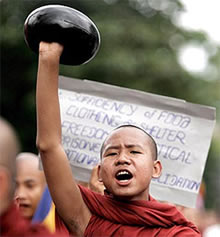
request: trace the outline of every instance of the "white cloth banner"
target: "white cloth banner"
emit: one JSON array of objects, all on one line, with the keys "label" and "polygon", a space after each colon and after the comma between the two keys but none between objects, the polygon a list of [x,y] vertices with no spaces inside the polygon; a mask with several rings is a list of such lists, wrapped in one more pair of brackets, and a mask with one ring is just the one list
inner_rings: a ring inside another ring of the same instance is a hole
[{"label": "white cloth banner", "polygon": [[61,111],[62,129],[62,142],[70,163],[73,172],[76,179],[83,181],[88,182],[93,167],[99,163],[100,159],[100,148],[103,141],[111,130],[122,124],[133,124],[139,126],[151,135],[156,141],[158,148],[158,158],[162,163],[163,169],[161,177],[152,181],[151,185],[150,194],[156,199],[190,207],[194,207],[201,182],[215,124],[215,108],[196,104],[189,103],[183,100],[157,95],[139,91],[110,85],[87,80],[81,80],[60,76],[59,83],[59,95]]}]

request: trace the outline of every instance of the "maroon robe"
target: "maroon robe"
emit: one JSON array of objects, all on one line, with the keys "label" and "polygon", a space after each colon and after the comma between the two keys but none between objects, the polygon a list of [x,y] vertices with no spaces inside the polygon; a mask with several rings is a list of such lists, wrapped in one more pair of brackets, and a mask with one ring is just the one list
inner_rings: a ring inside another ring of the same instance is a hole
[{"label": "maroon robe", "polygon": [[157,201],[151,197],[149,201],[142,200],[128,201],[122,201],[116,200],[110,195],[102,195],[94,192],[84,187],[79,185],[81,193],[85,202],[92,214],[92,216],[85,231],[84,236],[95,237],[111,236],[130,237],[130,236],[135,237],[147,236],[154,237],[169,237],[173,236],[178,237],[197,237],[201,235],[196,226],[190,222],[178,211],[174,205],[165,204]]},{"label": "maroon robe", "polygon": [[32,223],[21,216],[19,211],[15,204],[13,203],[0,217],[0,236],[5,237],[59,237],[66,236],[68,235],[58,234],[53,233],[55,234],[50,233],[48,229],[43,225],[39,224],[30,224]]}]

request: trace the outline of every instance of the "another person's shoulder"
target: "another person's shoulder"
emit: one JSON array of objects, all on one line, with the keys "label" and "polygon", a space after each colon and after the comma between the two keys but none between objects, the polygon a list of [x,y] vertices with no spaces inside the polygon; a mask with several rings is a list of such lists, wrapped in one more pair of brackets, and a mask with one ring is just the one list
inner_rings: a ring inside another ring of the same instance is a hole
[{"label": "another person's shoulder", "polygon": [[68,235],[61,234],[56,233],[52,233],[42,224],[32,224],[32,223],[21,216],[15,204],[13,203],[7,210],[7,211],[0,216],[0,220],[1,234],[2,237],[50,237],[61,237],[70,236]]}]

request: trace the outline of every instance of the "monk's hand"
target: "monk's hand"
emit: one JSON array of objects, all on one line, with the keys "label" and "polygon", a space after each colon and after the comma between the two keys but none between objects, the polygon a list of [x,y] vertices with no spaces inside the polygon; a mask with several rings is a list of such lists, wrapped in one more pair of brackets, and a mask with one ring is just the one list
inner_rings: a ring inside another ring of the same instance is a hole
[{"label": "monk's hand", "polygon": [[97,192],[101,194],[104,194],[104,190],[105,188],[103,182],[99,180],[98,173],[98,166],[95,166],[92,171],[89,183],[89,188],[93,191]]},{"label": "monk's hand", "polygon": [[39,47],[39,54],[41,57],[41,59],[52,60],[59,60],[64,48],[63,45],[60,44],[55,42],[47,43],[49,42],[45,42],[41,41]]}]

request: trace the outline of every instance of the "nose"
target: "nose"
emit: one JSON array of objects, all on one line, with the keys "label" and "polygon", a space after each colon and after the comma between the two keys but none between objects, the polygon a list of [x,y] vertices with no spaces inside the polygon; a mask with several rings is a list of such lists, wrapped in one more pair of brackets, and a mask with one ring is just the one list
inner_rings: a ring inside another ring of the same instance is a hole
[{"label": "nose", "polygon": [[115,164],[116,166],[121,165],[130,165],[131,163],[131,161],[129,157],[124,153],[120,153],[118,157],[115,161]]},{"label": "nose", "polygon": [[24,189],[25,188],[20,187],[17,187],[15,193],[15,199],[19,204],[19,201],[23,199],[23,200],[26,199],[26,193]]}]

